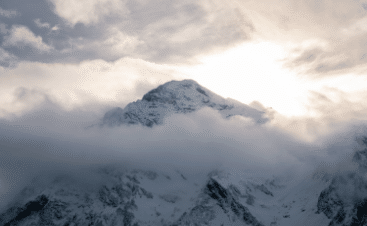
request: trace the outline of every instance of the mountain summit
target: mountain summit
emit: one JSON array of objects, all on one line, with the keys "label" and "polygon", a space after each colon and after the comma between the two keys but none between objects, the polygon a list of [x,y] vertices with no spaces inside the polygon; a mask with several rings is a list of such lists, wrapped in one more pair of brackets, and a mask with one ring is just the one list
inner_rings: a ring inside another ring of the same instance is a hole
[{"label": "mountain summit", "polygon": [[238,101],[228,98],[226,99],[218,95],[197,83],[196,81],[187,79],[188,80],[176,81],[171,81],[159,86],[145,94],[142,99],[128,104],[124,109],[118,107],[106,112],[100,124],[102,126],[119,126],[123,124],[139,124],[150,127],[157,125],[162,124],[165,118],[170,115],[175,113],[184,114],[196,111],[204,107],[210,107],[219,111],[224,118],[228,118],[235,115],[239,115],[252,118],[258,123],[264,123],[268,121],[268,119],[264,117],[264,112],[260,111]]}]

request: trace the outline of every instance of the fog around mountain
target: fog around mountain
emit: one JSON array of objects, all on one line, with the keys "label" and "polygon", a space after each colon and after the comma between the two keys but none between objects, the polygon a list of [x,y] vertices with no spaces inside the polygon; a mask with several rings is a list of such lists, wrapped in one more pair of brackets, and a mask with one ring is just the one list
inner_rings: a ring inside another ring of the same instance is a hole
[{"label": "fog around mountain", "polygon": [[[101,165],[112,165],[129,168],[152,169],[161,172],[168,172],[178,169],[187,177],[196,178],[203,183],[207,174],[215,169],[222,169],[239,175],[243,174],[256,176],[267,175],[282,175],[290,180],[297,179],[301,175],[313,174],[324,175],[333,175],[338,172],[354,171],[357,166],[351,162],[352,154],[359,148],[355,138],[367,134],[365,121],[355,120],[347,123],[341,122],[326,126],[316,119],[287,119],[269,110],[266,114],[273,114],[272,120],[264,124],[258,125],[250,118],[236,116],[229,119],[223,118],[218,111],[208,107],[186,114],[173,114],[166,118],[163,124],[151,128],[138,125],[114,127],[96,127],[85,129],[90,125],[97,122],[103,115],[97,117],[95,111],[91,112],[84,108],[66,111],[52,103],[45,103],[38,108],[22,116],[1,120],[0,133],[0,184],[1,210],[23,188],[37,175],[42,175],[42,183],[49,184],[57,174],[65,174],[77,179],[78,185],[84,187],[97,186],[103,183],[103,179],[92,171]],[[305,133],[301,128],[306,125],[315,125],[313,133]],[[101,106],[99,112],[103,112],[105,107]],[[316,135],[318,139],[310,139]],[[99,108],[95,105],[94,110]]]}]

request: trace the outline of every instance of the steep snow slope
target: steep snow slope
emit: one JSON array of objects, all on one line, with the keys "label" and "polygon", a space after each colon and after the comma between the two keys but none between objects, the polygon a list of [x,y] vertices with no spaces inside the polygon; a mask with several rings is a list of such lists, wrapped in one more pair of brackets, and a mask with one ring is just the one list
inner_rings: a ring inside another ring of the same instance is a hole
[{"label": "steep snow slope", "polygon": [[144,95],[142,99],[128,104],[124,109],[117,107],[107,112],[104,116],[100,125],[117,126],[124,124],[141,124],[150,127],[157,124],[162,124],[165,118],[166,117],[171,114],[182,113],[189,113],[206,106],[217,110],[221,113],[223,117],[228,118],[235,115],[239,115],[252,118],[258,123],[265,123],[268,119],[263,116],[264,112],[259,111],[247,105],[229,98],[225,99],[203,87],[193,80],[184,80],[182,81],[174,81],[168,82],[150,91]]}]

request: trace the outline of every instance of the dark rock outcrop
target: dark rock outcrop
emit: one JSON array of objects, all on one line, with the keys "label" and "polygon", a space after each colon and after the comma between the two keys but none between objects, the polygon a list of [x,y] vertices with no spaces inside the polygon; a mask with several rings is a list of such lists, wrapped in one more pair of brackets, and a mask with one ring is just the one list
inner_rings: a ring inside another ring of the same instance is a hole
[{"label": "dark rock outcrop", "polygon": [[218,205],[222,208],[224,212],[232,211],[236,216],[242,220],[247,224],[255,226],[263,226],[250,212],[247,207],[244,206],[237,201],[229,190],[222,187],[218,182],[213,179],[210,179],[206,186],[205,191],[212,199],[216,200]]},{"label": "dark rock outcrop", "polygon": [[[20,222],[28,217],[29,217],[38,213],[41,213],[41,215],[45,215],[42,212],[47,204],[49,203],[49,199],[44,195],[40,195],[36,200],[27,202],[22,208],[19,207],[10,209],[1,216],[0,223],[5,226],[9,226],[16,225]],[[7,221],[6,218],[8,218],[9,219]],[[9,217],[10,217],[12,218],[10,220]]]}]

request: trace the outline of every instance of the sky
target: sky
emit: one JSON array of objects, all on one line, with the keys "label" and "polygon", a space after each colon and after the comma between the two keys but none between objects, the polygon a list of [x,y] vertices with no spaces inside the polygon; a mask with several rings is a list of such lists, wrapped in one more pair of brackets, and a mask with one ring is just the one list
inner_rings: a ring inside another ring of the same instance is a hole
[{"label": "sky", "polygon": [[[348,157],[355,147],[354,136],[364,134],[367,109],[367,75],[367,47],[365,39],[367,32],[367,1],[349,0],[291,0],[285,1],[249,0],[225,2],[218,0],[158,0],[154,1],[142,0],[1,0],[0,5],[0,156],[0,197],[7,200],[36,174],[40,172],[72,169],[86,165],[103,164],[119,157],[137,165],[154,165],[153,159],[157,158],[157,165],[173,163],[187,172],[193,169],[207,171],[216,163],[244,170],[265,170],[283,172],[295,169],[309,171],[323,162],[332,168]],[[208,108],[189,116],[171,116],[167,125],[150,130],[138,127],[127,130],[123,128],[85,132],[81,129],[101,118],[105,112],[113,107],[121,107],[142,97],[146,92],[169,80],[193,79],[203,86],[224,97],[233,98],[251,106],[262,106],[273,119],[266,125],[257,127],[246,121],[224,121]],[[189,139],[196,145],[186,144]],[[209,155],[219,145],[214,155]]]},{"label": "sky", "polygon": [[317,95],[329,98],[331,102],[341,104],[333,96],[338,95],[356,104],[363,102],[367,80],[365,75],[367,47],[363,38],[367,30],[365,25],[367,2],[354,0],[322,1],[233,1],[226,3],[219,1],[154,1],[140,0],[136,1],[118,0],[88,1],[33,0],[25,2],[17,0],[5,0],[0,2],[0,101],[1,105],[0,114],[3,118],[13,114],[19,115],[32,108],[36,101],[26,104],[14,104],[21,89],[39,95],[45,94],[67,109],[96,102],[108,105],[125,104],[135,100],[151,89],[167,81],[191,78],[222,96],[236,99],[247,104],[257,101],[288,117],[317,115],[311,100]]}]

